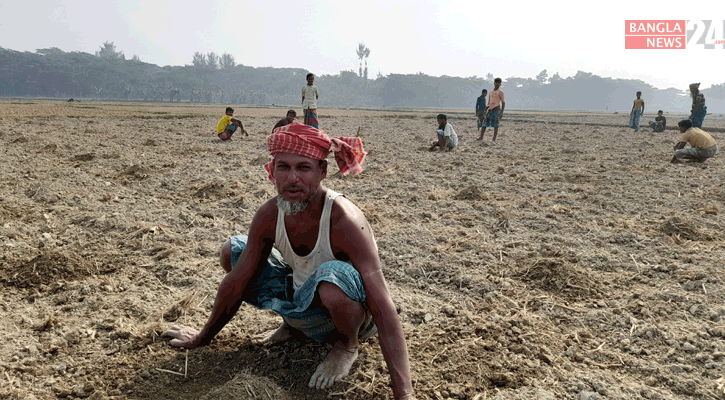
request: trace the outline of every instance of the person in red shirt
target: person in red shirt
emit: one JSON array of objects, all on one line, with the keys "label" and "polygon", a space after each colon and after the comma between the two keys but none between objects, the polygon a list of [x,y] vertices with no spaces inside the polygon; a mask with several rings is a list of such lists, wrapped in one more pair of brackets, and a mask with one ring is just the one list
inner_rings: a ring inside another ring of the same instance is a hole
[{"label": "person in red shirt", "polygon": [[499,125],[499,121],[503,116],[505,107],[504,92],[500,90],[500,87],[502,82],[501,78],[495,78],[494,83],[494,90],[489,95],[489,101],[486,110],[486,115],[479,139],[477,140],[482,140],[486,129],[486,127],[493,127],[494,131],[492,140],[495,141],[497,137]]}]

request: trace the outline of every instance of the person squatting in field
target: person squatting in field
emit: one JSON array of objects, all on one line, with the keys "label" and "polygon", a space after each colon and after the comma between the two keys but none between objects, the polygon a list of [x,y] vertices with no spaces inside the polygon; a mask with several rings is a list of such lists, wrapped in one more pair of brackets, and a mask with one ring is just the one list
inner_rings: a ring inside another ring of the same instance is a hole
[{"label": "person squatting in field", "polygon": [[[683,135],[678,143],[674,147],[675,152],[671,162],[674,163],[680,163],[682,158],[699,162],[703,162],[717,153],[717,143],[708,133],[699,128],[692,126],[691,120],[683,120],[678,123],[679,130]],[[684,148],[689,142],[690,148]]]},{"label": "person squatting in field", "polygon": [[451,124],[447,122],[447,116],[444,114],[438,114],[437,119],[438,126],[437,133],[437,140],[433,143],[429,149],[429,151],[434,151],[437,147],[441,151],[450,151],[458,146],[458,137]]},{"label": "person squatting in field", "polygon": [[225,114],[219,121],[217,127],[217,133],[219,138],[224,141],[230,140],[233,134],[239,129],[248,137],[248,132],[244,129],[242,122],[238,119],[234,118],[233,119],[234,109],[227,106]]},{"label": "person squatting in field", "polygon": [[655,121],[650,121],[649,125],[653,130],[655,132],[664,132],[666,128],[666,118],[663,114],[663,110],[659,110],[655,119]]},{"label": "person squatting in field", "polygon": [[324,131],[296,122],[276,129],[267,139],[267,147],[274,159],[265,165],[269,180],[275,185],[278,194],[262,205],[253,218],[248,235],[235,236],[226,241],[221,248],[220,263],[226,274],[220,285],[210,317],[201,331],[188,327],[173,327],[161,335],[174,338],[169,342],[172,346],[191,348],[207,345],[234,316],[243,301],[263,310],[274,310],[284,321],[278,329],[261,334],[255,338],[258,343],[273,344],[302,334],[320,342],[332,344],[332,349],[310,377],[309,386],[325,390],[347,375],[358,356],[359,341],[377,334],[381,349],[388,367],[395,399],[414,400],[408,353],[401,324],[384,278],[375,240],[369,224],[361,210],[348,199],[322,185],[328,170],[327,156],[333,152],[341,174],[361,172],[365,154],[361,139],[344,137],[330,138]]},{"label": "person squatting in field", "polygon": [[285,117],[279,120],[274,127],[273,126],[272,132],[276,129],[283,126],[288,125],[295,121],[296,115],[296,111],[291,109],[289,109]]}]

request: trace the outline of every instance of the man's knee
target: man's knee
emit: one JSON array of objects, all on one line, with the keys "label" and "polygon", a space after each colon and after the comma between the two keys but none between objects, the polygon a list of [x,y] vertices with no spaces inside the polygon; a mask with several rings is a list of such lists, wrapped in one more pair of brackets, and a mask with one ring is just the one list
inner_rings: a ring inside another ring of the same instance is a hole
[{"label": "man's knee", "polygon": [[231,261],[232,252],[231,247],[231,241],[228,239],[221,248],[220,253],[220,265],[227,273],[231,271],[232,268]]},{"label": "man's knee", "polygon": [[321,302],[324,307],[328,309],[334,308],[335,309],[348,307],[354,303],[357,303],[348,296],[341,288],[334,284],[329,282],[319,282],[317,290]]}]

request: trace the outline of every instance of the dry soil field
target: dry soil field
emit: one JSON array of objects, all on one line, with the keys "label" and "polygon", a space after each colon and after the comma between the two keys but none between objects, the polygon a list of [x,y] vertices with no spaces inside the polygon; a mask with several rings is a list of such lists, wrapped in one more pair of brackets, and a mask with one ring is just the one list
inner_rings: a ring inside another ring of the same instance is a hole
[{"label": "dry soil field", "polygon": [[[321,127],[333,136],[361,136],[369,153],[362,175],[342,178],[333,164],[326,185],[345,194],[364,210],[374,230],[386,276],[406,332],[418,399],[715,399],[725,365],[724,178],[725,155],[720,154],[703,164],[669,165],[676,131],[635,133],[626,127],[627,115],[594,113],[507,112],[497,142],[477,142],[473,114],[452,110],[448,115],[461,140],[454,153],[429,153],[426,148],[434,138],[436,110],[321,110]],[[223,273],[217,262],[218,248],[230,234],[246,233],[254,211],[275,192],[261,166],[268,160],[264,139],[286,108],[235,108],[251,134],[222,144],[212,132],[226,105],[100,103],[3,100],[0,109],[0,399],[385,399],[392,396],[387,373],[376,339],[365,342],[350,377],[325,393],[308,389],[305,383],[328,349],[313,342],[294,341],[271,347],[255,346],[249,338],[280,323],[278,318],[246,305],[210,346],[186,352],[172,348],[157,335],[173,324],[200,326],[205,322]],[[707,116],[705,123],[717,140],[725,141],[723,116]],[[673,128],[679,116],[667,115]]]}]

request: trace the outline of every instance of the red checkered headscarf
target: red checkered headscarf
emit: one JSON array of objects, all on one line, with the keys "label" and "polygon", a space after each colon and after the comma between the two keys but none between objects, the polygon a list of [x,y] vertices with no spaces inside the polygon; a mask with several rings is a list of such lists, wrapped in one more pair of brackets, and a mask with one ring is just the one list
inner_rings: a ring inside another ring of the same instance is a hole
[{"label": "red checkered headscarf", "polygon": [[[280,153],[294,154],[318,160],[325,160],[331,152],[334,152],[335,158],[340,171],[344,175],[350,172],[357,174],[362,171],[362,164],[366,155],[360,137],[339,137],[331,138],[322,130],[297,122],[277,128],[267,139],[267,147],[273,157]],[[275,183],[273,175],[273,160],[263,166],[268,173],[268,177],[271,182]]]}]

